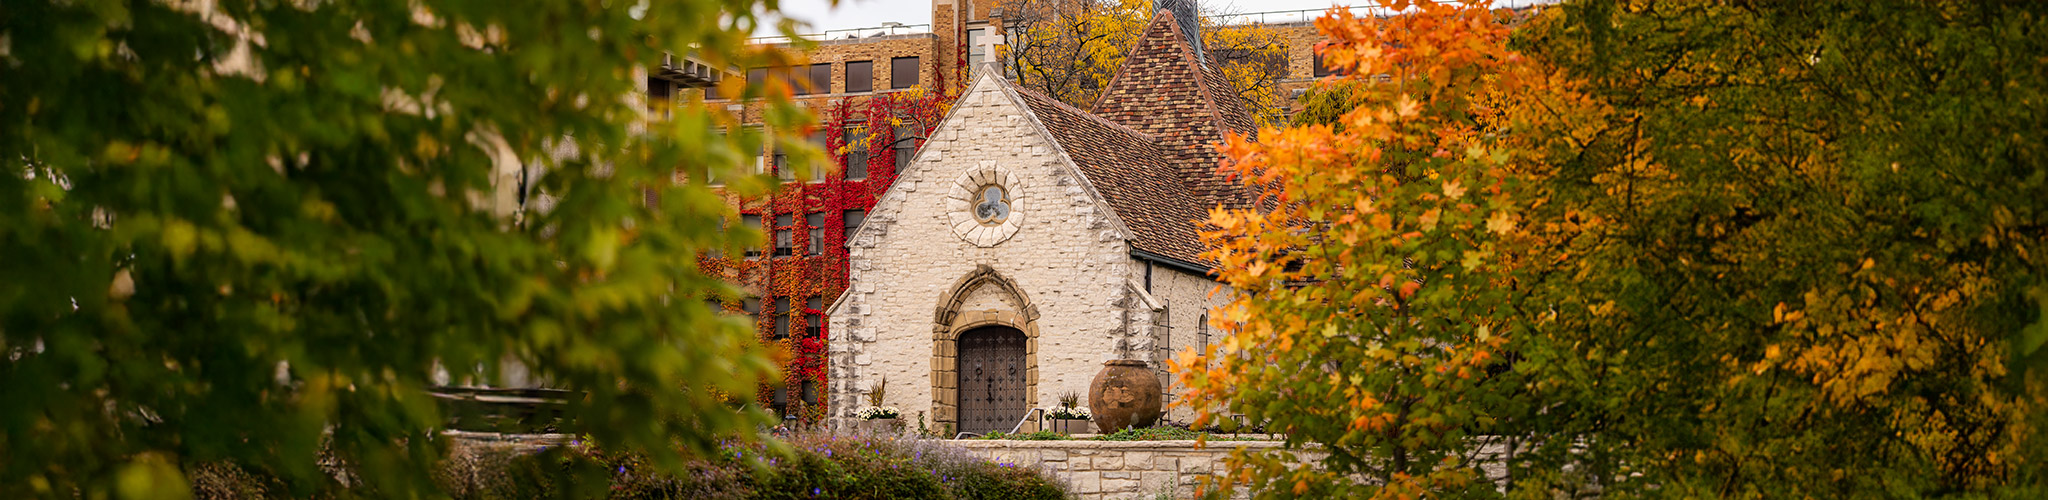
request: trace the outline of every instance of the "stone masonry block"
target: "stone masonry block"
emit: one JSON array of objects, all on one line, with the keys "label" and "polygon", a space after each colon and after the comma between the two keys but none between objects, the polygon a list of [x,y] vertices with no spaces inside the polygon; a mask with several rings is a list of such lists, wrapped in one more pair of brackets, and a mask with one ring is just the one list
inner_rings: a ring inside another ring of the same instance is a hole
[{"label": "stone masonry block", "polygon": [[1163,471],[1178,471],[1179,465],[1179,459],[1174,457],[1163,456],[1155,458],[1152,465],[1154,470]]},{"label": "stone masonry block", "polygon": [[1074,476],[1074,485],[1079,493],[1089,494],[1102,492],[1099,474],[1093,473],[1076,473]]},{"label": "stone masonry block", "polygon": [[1143,491],[1150,492],[1158,491],[1170,488],[1176,483],[1176,474],[1171,472],[1147,471],[1142,473],[1140,477],[1140,486]]},{"label": "stone masonry block", "polygon": [[1124,469],[1125,458],[1118,452],[1115,456],[1111,456],[1107,455],[1095,457],[1094,461],[1096,468],[1106,470],[1120,470]]},{"label": "stone masonry block", "polygon": [[1133,451],[1125,454],[1124,458],[1131,468],[1138,469],[1149,468],[1156,453],[1145,451]]}]

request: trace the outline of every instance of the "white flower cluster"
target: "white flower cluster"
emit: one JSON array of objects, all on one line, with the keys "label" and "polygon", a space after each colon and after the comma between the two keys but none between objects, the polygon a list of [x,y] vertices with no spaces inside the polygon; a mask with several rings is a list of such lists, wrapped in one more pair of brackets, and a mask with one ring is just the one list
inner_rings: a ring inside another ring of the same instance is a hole
[{"label": "white flower cluster", "polygon": [[1090,410],[1086,407],[1065,407],[1053,407],[1047,409],[1047,413],[1050,418],[1057,419],[1088,419],[1092,417]]},{"label": "white flower cluster", "polygon": [[901,413],[898,408],[891,406],[864,406],[854,411],[852,416],[865,420],[896,418],[900,417]]}]

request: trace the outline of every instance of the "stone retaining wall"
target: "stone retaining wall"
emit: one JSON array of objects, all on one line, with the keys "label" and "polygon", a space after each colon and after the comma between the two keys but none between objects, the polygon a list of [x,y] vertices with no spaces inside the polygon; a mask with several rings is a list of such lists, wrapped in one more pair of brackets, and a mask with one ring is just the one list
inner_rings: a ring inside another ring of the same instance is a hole
[{"label": "stone retaining wall", "polygon": [[[991,460],[1028,466],[1036,464],[1070,485],[1081,499],[1104,499],[1153,498],[1162,493],[1171,493],[1173,498],[1191,498],[1196,483],[1203,475],[1221,475],[1225,459],[1237,448],[1263,450],[1279,448],[1283,443],[1270,441],[1211,441],[1199,449],[1193,440],[1147,441],[1084,441],[956,440],[951,443]],[[1304,460],[1319,460],[1320,454],[1302,453]],[[1245,494],[1241,491],[1235,496],[1242,498]]]}]

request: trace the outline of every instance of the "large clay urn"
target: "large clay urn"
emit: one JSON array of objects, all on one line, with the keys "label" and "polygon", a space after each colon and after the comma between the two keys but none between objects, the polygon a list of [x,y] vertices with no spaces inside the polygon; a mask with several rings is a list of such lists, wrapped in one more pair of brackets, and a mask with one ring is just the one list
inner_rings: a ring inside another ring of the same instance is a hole
[{"label": "large clay urn", "polygon": [[1106,434],[1133,427],[1148,427],[1155,423],[1162,414],[1162,389],[1158,378],[1143,360],[1113,360],[1105,362],[1103,367],[1093,379],[1089,393],[1089,406],[1095,423],[1101,433]]}]

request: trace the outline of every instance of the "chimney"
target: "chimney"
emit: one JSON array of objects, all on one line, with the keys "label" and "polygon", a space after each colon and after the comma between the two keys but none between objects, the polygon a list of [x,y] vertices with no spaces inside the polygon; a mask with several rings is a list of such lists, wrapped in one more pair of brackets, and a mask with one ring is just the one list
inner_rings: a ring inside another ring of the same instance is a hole
[{"label": "chimney", "polygon": [[1203,49],[1198,12],[1197,0],[1154,0],[1155,10],[1166,10],[1172,13],[1176,20],[1182,33],[1186,38],[1199,64],[1206,67],[1206,55]]}]

